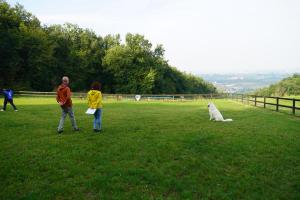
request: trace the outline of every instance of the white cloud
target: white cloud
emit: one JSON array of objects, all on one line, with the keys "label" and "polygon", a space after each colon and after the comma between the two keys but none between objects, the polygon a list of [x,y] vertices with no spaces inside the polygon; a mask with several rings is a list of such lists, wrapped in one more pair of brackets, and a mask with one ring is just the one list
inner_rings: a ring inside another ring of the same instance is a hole
[{"label": "white cloud", "polygon": [[77,24],[82,27],[92,29],[100,35],[113,34],[119,33],[124,36],[128,32],[144,34],[153,44],[162,43],[166,50],[166,56],[170,63],[182,70],[198,73],[225,72],[281,71],[285,70],[294,71],[300,71],[299,53],[300,49],[300,1],[294,0],[225,0],[184,0],[119,0],[103,1],[89,0],[61,1],[57,0],[41,1],[25,0],[20,2],[28,10],[37,16],[42,22],[47,24],[68,22]]}]

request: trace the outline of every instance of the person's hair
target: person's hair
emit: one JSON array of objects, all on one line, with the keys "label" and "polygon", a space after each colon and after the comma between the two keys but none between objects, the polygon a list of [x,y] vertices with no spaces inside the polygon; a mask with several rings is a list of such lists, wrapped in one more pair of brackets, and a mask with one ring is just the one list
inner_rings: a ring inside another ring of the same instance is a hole
[{"label": "person's hair", "polygon": [[69,82],[69,78],[67,76],[63,76],[62,78],[62,82],[66,82],[65,81]]},{"label": "person's hair", "polygon": [[101,84],[97,81],[96,81],[92,83],[91,88],[93,90],[99,90],[100,92],[101,88]]}]

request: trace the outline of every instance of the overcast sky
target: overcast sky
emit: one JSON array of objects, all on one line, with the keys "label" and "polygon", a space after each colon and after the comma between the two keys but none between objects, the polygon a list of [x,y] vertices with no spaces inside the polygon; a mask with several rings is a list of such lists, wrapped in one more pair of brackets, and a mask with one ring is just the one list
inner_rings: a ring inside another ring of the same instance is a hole
[{"label": "overcast sky", "polygon": [[127,32],[142,34],[154,44],[163,44],[166,51],[165,57],[169,60],[170,64],[183,71],[200,74],[209,73],[254,72],[300,72],[300,0],[7,0],[12,4],[18,2],[40,19],[43,24],[61,24],[68,22],[77,24],[81,27],[91,29],[101,36],[120,33],[123,39]]}]

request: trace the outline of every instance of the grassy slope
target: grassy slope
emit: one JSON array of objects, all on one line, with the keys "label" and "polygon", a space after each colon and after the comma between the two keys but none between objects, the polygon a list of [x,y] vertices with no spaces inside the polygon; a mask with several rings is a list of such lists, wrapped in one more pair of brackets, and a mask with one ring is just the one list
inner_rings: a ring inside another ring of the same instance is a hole
[{"label": "grassy slope", "polygon": [[81,132],[75,133],[71,131],[69,119],[67,120],[64,134],[59,136],[55,133],[59,117],[59,108],[52,99],[15,99],[20,111],[16,113],[11,111],[0,114],[0,199],[75,199],[121,199],[201,199],[300,199],[300,121],[298,117],[247,106],[224,100],[215,101],[225,118],[233,118],[235,122],[229,123],[208,122],[207,102],[175,103],[142,103],[126,102],[105,104],[103,134],[97,135],[92,132],[92,117],[84,114],[86,105],[78,100],[74,107],[76,116]]}]

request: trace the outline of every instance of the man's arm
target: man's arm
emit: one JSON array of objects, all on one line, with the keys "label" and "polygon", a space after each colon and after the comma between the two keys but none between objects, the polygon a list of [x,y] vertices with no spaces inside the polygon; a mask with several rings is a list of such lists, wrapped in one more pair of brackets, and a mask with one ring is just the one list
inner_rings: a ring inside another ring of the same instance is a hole
[{"label": "man's arm", "polygon": [[5,98],[6,96],[7,98],[8,92],[6,90],[3,90],[2,92]]},{"label": "man's arm", "polygon": [[66,94],[66,101],[69,99],[71,99],[71,91],[69,87],[67,87]]},{"label": "man's arm", "polygon": [[59,103],[62,107],[65,103],[66,104],[67,101],[71,99],[71,92],[69,87],[67,87],[66,90],[66,96],[64,101],[63,102],[59,102]]},{"label": "man's arm", "polygon": [[56,96],[56,100],[59,104],[59,98],[58,91],[57,89]]}]

